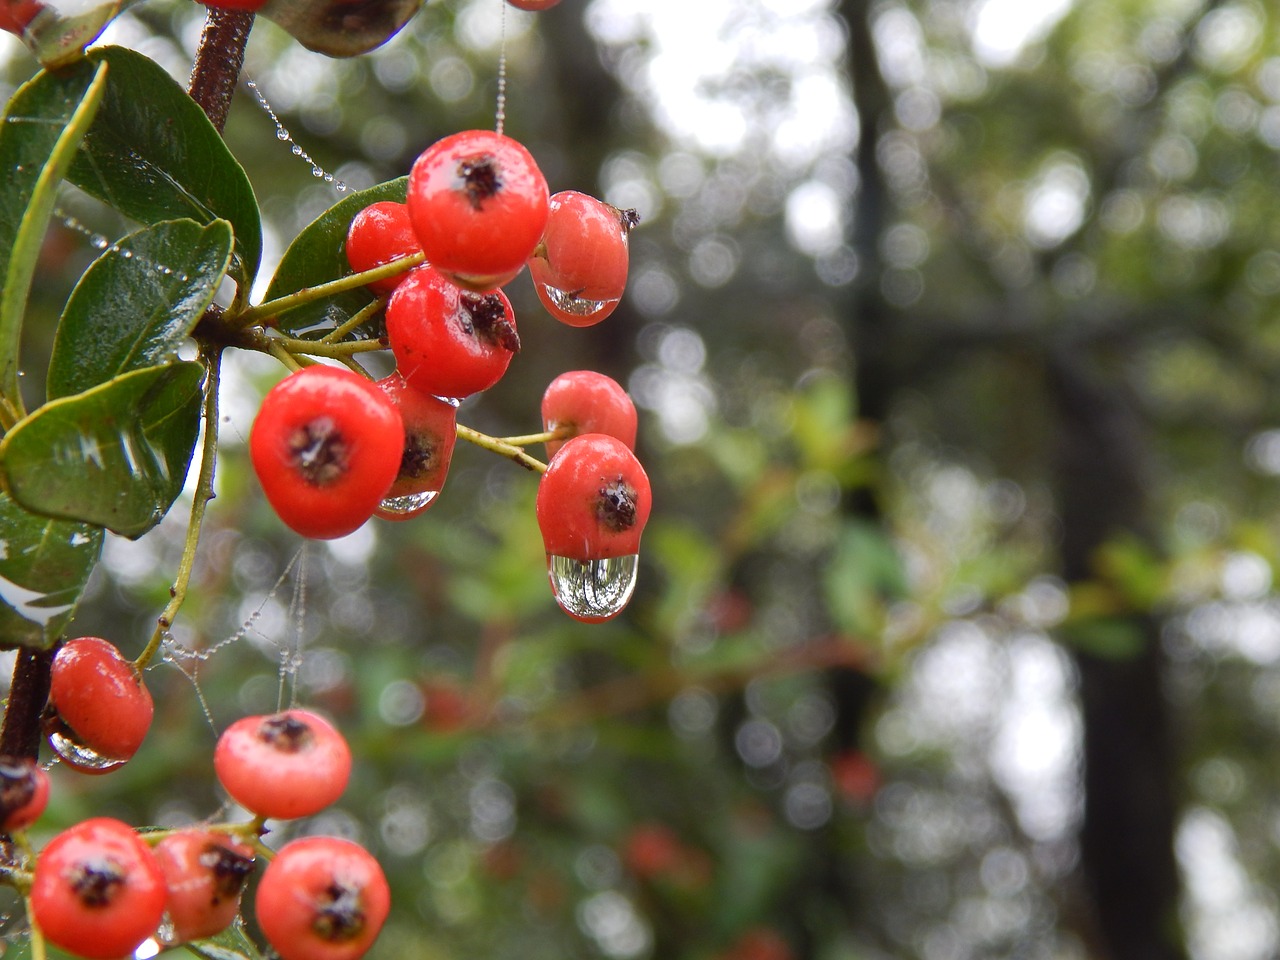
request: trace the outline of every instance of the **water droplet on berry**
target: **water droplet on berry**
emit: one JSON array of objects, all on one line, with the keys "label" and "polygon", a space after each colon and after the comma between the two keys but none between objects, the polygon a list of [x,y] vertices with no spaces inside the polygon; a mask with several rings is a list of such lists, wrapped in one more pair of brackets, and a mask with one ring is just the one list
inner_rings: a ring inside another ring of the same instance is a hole
[{"label": "water droplet on berry", "polygon": [[548,554],[548,572],[553,594],[558,604],[573,617],[586,620],[603,620],[615,616],[628,604],[634,590],[638,567],[638,555],[631,555],[586,562]]},{"label": "water droplet on berry", "polygon": [[424,509],[432,503],[438,495],[440,491],[430,490],[418,493],[384,498],[378,506],[378,512],[394,518],[398,518],[414,514]]},{"label": "water droplet on berry", "polygon": [[123,765],[126,760],[107,757],[89,748],[75,738],[75,733],[63,724],[56,723],[47,728],[47,739],[54,753],[73,768],[92,773],[106,773]]},{"label": "water droplet on berry", "polygon": [[617,304],[618,300],[591,300],[549,285],[543,284],[543,290],[547,297],[554,305],[567,314],[577,317],[588,317]]}]

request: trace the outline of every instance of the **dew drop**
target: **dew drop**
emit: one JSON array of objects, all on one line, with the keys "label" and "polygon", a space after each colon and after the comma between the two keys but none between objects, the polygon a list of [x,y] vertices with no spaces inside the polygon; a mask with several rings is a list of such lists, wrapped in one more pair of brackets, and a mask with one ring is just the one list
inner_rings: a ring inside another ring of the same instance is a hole
[{"label": "dew drop", "polygon": [[625,556],[585,562],[548,554],[548,572],[553,594],[557,602],[566,613],[578,619],[593,621],[609,619],[625,608],[633,593],[637,577],[638,555]]},{"label": "dew drop", "polygon": [[71,730],[55,718],[47,731],[47,739],[54,753],[71,767],[88,773],[106,773],[124,765],[126,760],[107,757],[89,748],[79,741]]},{"label": "dew drop", "polygon": [[618,300],[593,300],[581,297],[574,294],[549,285],[543,284],[543,290],[549,300],[558,308],[568,314],[578,317],[588,317],[617,304]]},{"label": "dew drop", "polygon": [[279,126],[276,131],[277,140],[278,139],[287,143],[291,139],[291,135],[285,127]]},{"label": "dew drop", "polygon": [[298,143],[293,143],[291,149],[293,155],[298,156],[302,156],[303,152],[302,148]]},{"label": "dew drop", "polygon": [[392,497],[388,497],[382,500],[377,509],[377,514],[385,519],[395,520],[406,519],[423,511],[434,502],[440,491],[430,490],[418,493]]}]

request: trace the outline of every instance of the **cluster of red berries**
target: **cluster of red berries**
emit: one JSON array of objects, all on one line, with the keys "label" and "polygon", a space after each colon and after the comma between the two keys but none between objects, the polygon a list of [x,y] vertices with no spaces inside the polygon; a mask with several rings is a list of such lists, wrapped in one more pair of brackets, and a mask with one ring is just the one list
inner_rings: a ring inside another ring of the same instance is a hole
[{"label": "cluster of red berries", "polygon": [[[250,456],[267,498],[286,525],[306,537],[333,538],[352,532],[372,516],[406,520],[433,504],[445,480],[457,435],[456,406],[462,400],[499,382],[521,344],[511,303],[501,288],[528,266],[538,296],[552,317],[572,326],[593,325],[611,314],[626,287],[629,233],[638,217],[575,190],[550,195],[544,176],[526,147],[496,131],[472,130],[446,137],[426,149],[411,167],[405,203],[381,201],[363,209],[351,220],[344,251],[356,274],[403,260],[419,266],[369,284],[385,301],[386,338],[397,365],[394,373],[376,383],[342,367],[315,364],[293,373],[268,392],[250,434]],[[549,464],[540,483],[536,507],[554,594],[567,611],[586,621],[615,615],[630,597],[639,540],[651,506],[648,479],[635,456],[636,410],[625,390],[610,378],[590,371],[576,371],[557,377],[544,394],[542,411]]]},{"label": "cluster of red berries", "polygon": [[[55,836],[36,857],[29,890],[33,926],[51,943],[89,960],[111,960],[132,954],[150,936],[170,946],[214,936],[228,927],[240,912],[241,892],[259,855],[267,852],[258,841],[265,821],[311,817],[335,802],[347,786],[352,758],[344,738],[328,721],[311,711],[293,709],[272,715],[245,717],[229,726],[218,739],[213,758],[214,771],[228,796],[255,817],[245,825],[204,826],[147,834],[109,816],[87,819]],[[271,858],[255,892],[255,914],[264,936],[283,960],[356,960],[373,944],[389,912],[390,894],[383,872],[371,854],[350,840],[312,835],[286,843]],[[53,749],[73,768],[94,774],[116,768],[135,753],[152,723],[152,700],[134,664],[104,639],[85,637],[64,643],[53,660],[47,730]],[[49,777],[32,759],[0,758],[0,832],[10,834],[26,829],[41,816],[49,795]]]}]

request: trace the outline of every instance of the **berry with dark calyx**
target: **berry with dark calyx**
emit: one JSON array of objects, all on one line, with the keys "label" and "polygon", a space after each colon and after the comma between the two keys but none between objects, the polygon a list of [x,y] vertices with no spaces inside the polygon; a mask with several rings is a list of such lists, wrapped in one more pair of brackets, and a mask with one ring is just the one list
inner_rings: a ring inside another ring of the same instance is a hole
[{"label": "berry with dark calyx", "polygon": [[546,552],[550,585],[558,604],[572,617],[587,622],[598,622],[616,616],[628,604],[635,585],[640,537],[651,510],[650,481],[632,451],[621,440],[604,434],[584,434],[567,440],[551,461],[537,488],[536,513]]},{"label": "berry with dark calyx", "polygon": [[366,850],[351,841],[327,836],[309,836],[286,843],[264,871],[255,896],[255,913],[264,935],[283,960],[353,960],[365,954],[377,937],[389,911],[391,893],[380,865]]},{"label": "berry with dark calyx", "polygon": [[[567,372],[556,377],[545,390],[541,403],[541,414],[545,431],[568,429],[571,436],[586,433],[603,433],[619,439],[630,449],[634,449],[637,430],[637,413],[633,402],[622,386],[608,376],[589,370]],[[547,457],[554,457],[565,440],[553,440],[546,443]]]},{"label": "berry with dark calyx", "polygon": [[90,960],[112,960],[132,955],[138,946],[155,932],[161,921],[167,896],[163,873],[151,850],[125,822],[102,817],[86,820],[55,836],[38,855],[30,892],[31,907],[35,923],[50,942],[67,951]]},{"label": "berry with dark calyx", "polygon": [[154,848],[154,855],[164,875],[167,891],[165,942],[172,945],[213,936],[229,927],[239,913],[240,895],[254,865],[253,849],[222,832],[194,828],[176,832],[161,839]]},{"label": "berry with dark calyx", "polygon": [[38,820],[47,805],[49,794],[49,779],[47,774],[31,757],[1,756],[0,761],[0,833],[8,834],[25,829]]},{"label": "berry with dark calyx", "polygon": [[446,479],[456,440],[456,408],[453,403],[413,389],[398,372],[378,381],[378,385],[390,398],[399,411],[404,425],[405,441],[399,473],[374,514],[389,520],[402,520],[421,513],[434,503]]},{"label": "berry with dark calyx", "polygon": [[[349,265],[357,274],[422,251],[409,218],[407,205],[393,201],[378,201],[364,208],[354,217],[349,227],[344,248]],[[378,294],[390,294],[403,278],[402,274],[369,283],[368,287]]]},{"label": "berry with dark calyx", "polygon": [[328,540],[351,533],[370,518],[398,474],[404,443],[404,429],[394,404],[374,383],[344,368],[316,364],[289,375],[268,392],[251,429],[249,443],[251,460],[266,497],[282,521],[301,536]]},{"label": "berry with dark calyx", "polygon": [[214,771],[225,790],[236,802],[258,816],[279,819],[290,819],[314,815],[336,801],[349,782],[352,755],[344,738],[327,720],[308,710],[294,709],[271,715],[245,717],[232,724],[219,737],[214,754]]},{"label": "berry with dark calyx", "polygon": [[417,158],[410,172],[407,198],[408,212],[427,262],[459,284],[481,292],[495,289],[517,276],[541,238],[547,220],[549,194],[545,178],[527,149],[517,141],[489,130],[470,130],[448,136],[429,147]]},{"label": "berry with dark calyx", "polygon": [[152,698],[137,669],[111,642],[95,637],[83,637],[67,641],[55,654],[50,673],[50,710],[44,726],[50,745],[64,762],[83,773],[102,773],[117,768],[135,754],[150,729],[154,710]]},{"label": "berry with dark calyx", "polygon": [[433,396],[460,399],[492,387],[504,374],[520,345],[511,304],[502,291],[480,294],[461,289],[433,267],[421,267],[411,272],[392,295],[386,310],[386,333],[400,374],[413,389]]},{"label": "berry with dark calyx", "polygon": [[612,313],[624,291],[628,272],[628,234],[639,218],[634,210],[623,211],[579,191],[563,191],[550,197],[548,219],[542,240],[528,263],[538,297],[551,315],[567,325],[582,327],[598,323]]}]

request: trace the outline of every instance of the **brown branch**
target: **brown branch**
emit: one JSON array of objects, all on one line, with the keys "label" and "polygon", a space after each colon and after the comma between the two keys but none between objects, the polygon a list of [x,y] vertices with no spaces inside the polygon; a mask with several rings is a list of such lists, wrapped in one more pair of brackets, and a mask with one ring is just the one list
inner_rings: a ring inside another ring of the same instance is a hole
[{"label": "brown branch", "polygon": [[202,109],[219,132],[223,131],[244,60],[245,49],[255,16],[251,11],[226,8],[209,7],[189,85],[189,94]]},{"label": "brown branch", "polygon": [[41,727],[40,718],[48,698],[51,665],[55,651],[19,648],[3,723],[0,729],[0,756],[16,756],[36,758],[41,740]]}]

